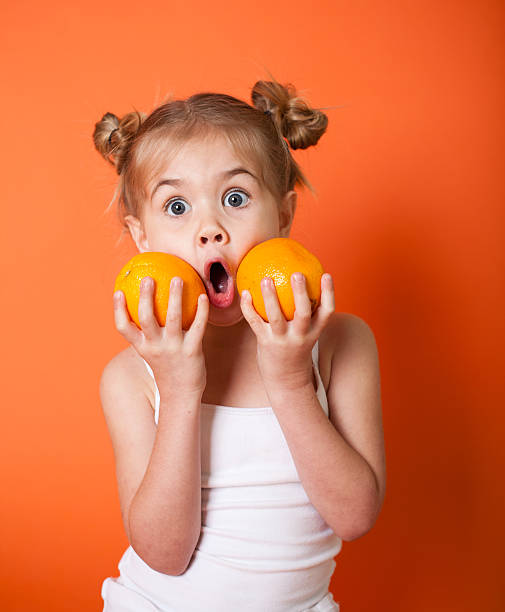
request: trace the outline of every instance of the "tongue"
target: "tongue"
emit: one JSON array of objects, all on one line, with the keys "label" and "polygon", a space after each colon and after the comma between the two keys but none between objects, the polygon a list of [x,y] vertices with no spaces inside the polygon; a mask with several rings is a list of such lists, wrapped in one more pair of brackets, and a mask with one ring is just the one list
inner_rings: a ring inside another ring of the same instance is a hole
[{"label": "tongue", "polygon": [[224,293],[226,290],[228,282],[228,277],[226,273],[222,267],[215,267],[216,273],[211,275],[211,281],[215,289],[216,293]]},{"label": "tongue", "polygon": [[229,278],[222,265],[214,264],[211,267],[209,288],[208,292],[210,303],[219,308],[226,308],[233,302],[234,294],[234,284],[231,278]]},{"label": "tongue", "polygon": [[225,292],[216,292],[212,284],[211,283],[208,289],[208,295],[210,303],[214,306],[220,308],[225,308],[231,305],[233,301],[234,297],[234,283],[229,281]]}]

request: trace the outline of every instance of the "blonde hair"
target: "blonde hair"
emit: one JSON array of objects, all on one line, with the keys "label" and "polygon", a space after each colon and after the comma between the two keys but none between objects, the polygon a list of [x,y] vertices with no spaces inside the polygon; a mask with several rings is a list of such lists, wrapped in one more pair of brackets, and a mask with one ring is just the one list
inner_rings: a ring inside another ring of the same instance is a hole
[{"label": "blonde hair", "polygon": [[224,135],[242,160],[252,160],[264,185],[280,202],[283,196],[296,185],[307,186],[314,194],[314,190],[288,149],[303,149],[316,144],[327,128],[328,118],[321,110],[312,108],[297,93],[293,85],[282,85],[274,80],[256,82],[251,93],[252,106],[232,96],[216,93],[197,93],[184,100],[169,100],[147,115],[138,111],[131,112],[120,118],[108,111],[95,126],[93,137],[95,147],[107,161],[114,165],[120,178],[112,203],[119,192],[118,211],[123,231],[127,231],[125,217],[130,214],[140,219],[142,202],[148,199],[148,186],[167,162],[167,144],[169,154],[173,156],[187,141],[195,137],[207,137],[218,133]]}]

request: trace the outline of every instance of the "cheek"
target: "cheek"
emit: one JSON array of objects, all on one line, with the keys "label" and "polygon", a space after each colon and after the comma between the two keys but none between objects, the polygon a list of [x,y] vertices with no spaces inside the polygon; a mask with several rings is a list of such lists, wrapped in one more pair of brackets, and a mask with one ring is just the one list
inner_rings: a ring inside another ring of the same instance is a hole
[{"label": "cheek", "polygon": [[161,226],[159,222],[150,222],[146,227],[145,237],[150,251],[168,252],[169,246],[174,243],[173,237]]},{"label": "cheek", "polygon": [[274,238],[279,236],[279,225],[278,218],[270,217],[269,219],[265,219],[261,225],[257,234],[261,238],[262,239],[258,241],[264,241],[269,239]]},{"label": "cheek", "polygon": [[249,225],[251,233],[254,233],[262,236],[266,236],[266,238],[274,237],[278,235],[280,225],[278,211],[269,209],[267,210],[263,210]]}]

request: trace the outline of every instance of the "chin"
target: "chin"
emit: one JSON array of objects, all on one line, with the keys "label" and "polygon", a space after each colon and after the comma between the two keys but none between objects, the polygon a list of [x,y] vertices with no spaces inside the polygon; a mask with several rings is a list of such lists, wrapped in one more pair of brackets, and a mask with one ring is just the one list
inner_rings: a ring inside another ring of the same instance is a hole
[{"label": "chin", "polygon": [[213,313],[209,313],[208,324],[219,327],[229,327],[237,324],[245,318],[241,312],[235,316],[230,316],[230,314],[221,312],[220,314],[219,312],[214,315]]}]

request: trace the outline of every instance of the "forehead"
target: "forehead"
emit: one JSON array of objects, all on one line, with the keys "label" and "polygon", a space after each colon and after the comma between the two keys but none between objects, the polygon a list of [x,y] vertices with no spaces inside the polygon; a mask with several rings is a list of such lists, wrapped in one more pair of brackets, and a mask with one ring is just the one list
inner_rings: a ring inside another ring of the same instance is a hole
[{"label": "forehead", "polygon": [[165,154],[161,154],[157,170],[150,184],[154,184],[161,178],[177,178],[192,182],[197,179],[208,180],[216,178],[225,171],[240,166],[245,168],[259,177],[259,170],[256,163],[251,157],[241,153],[223,134],[210,134],[204,137],[195,137],[188,141],[176,144],[167,149]]}]

